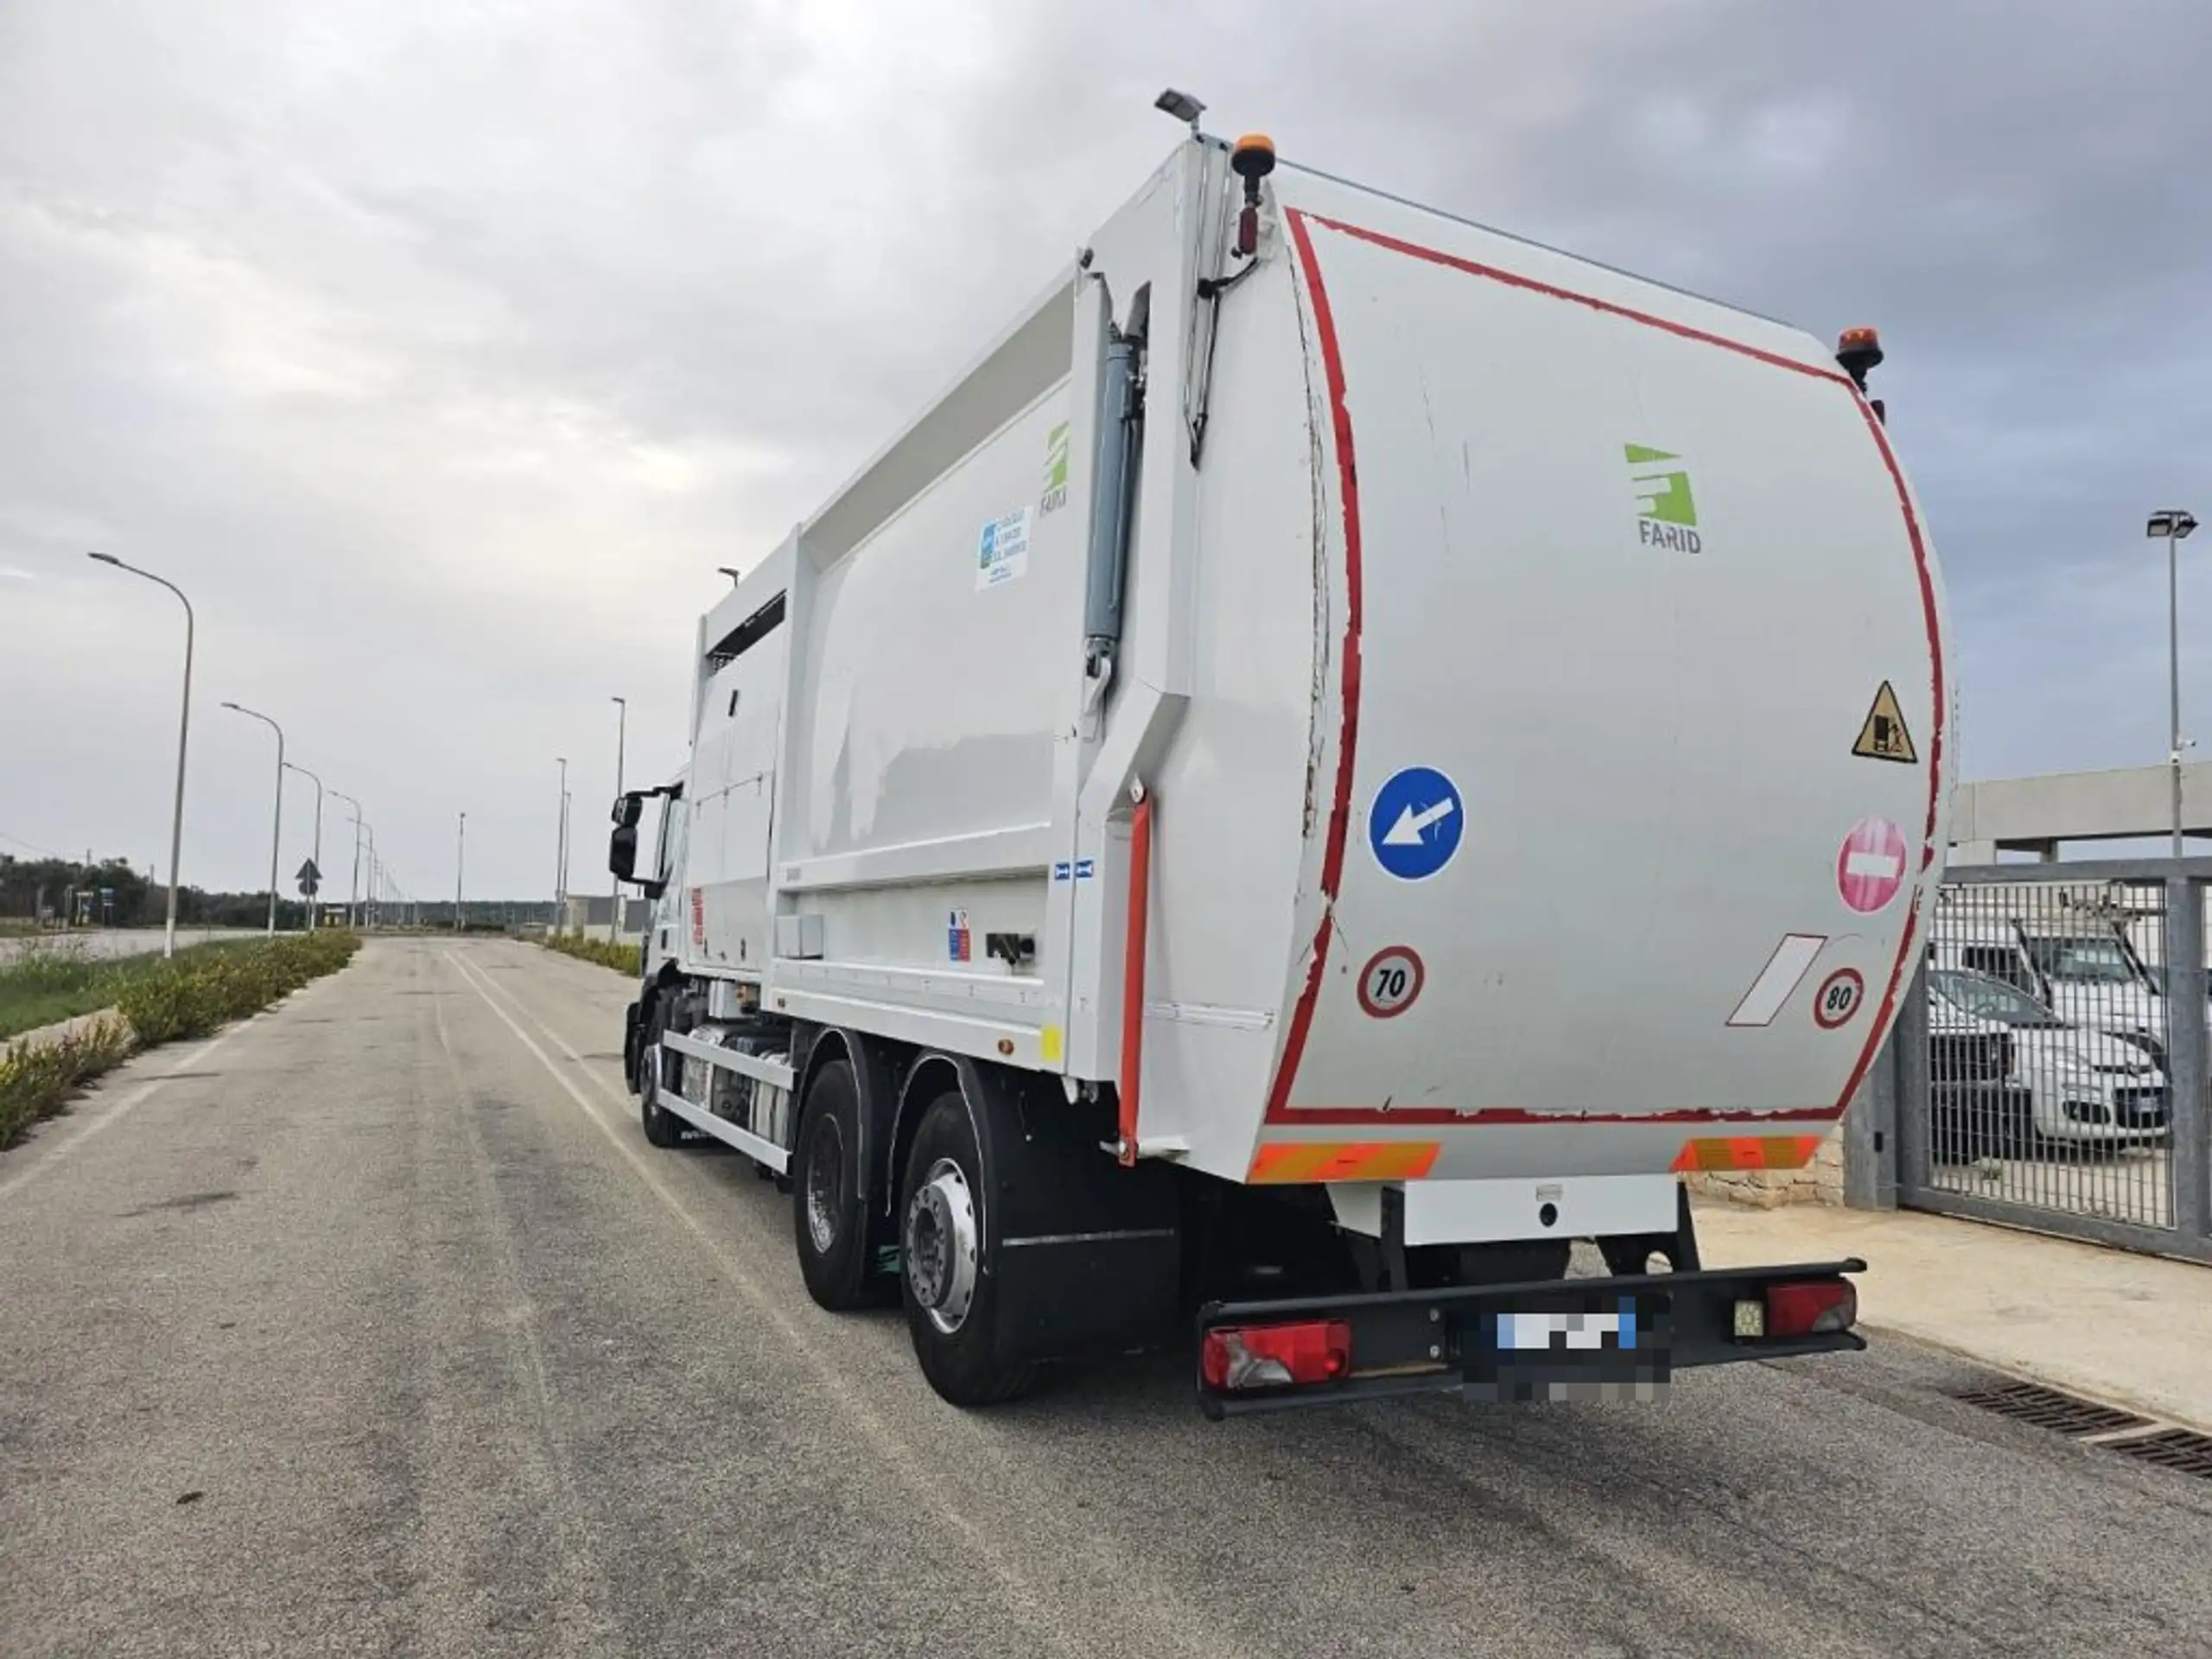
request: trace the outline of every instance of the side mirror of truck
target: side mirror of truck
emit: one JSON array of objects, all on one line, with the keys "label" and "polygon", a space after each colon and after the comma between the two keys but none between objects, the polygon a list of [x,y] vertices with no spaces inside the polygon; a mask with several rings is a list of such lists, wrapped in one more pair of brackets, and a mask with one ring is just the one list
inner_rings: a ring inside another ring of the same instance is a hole
[{"label": "side mirror of truck", "polygon": [[[638,831],[633,823],[617,823],[612,834],[609,852],[609,870],[620,880],[633,880],[638,845]],[[634,804],[635,798],[627,798]]]},{"label": "side mirror of truck", "polygon": [[620,796],[615,804],[612,819],[617,825],[634,830],[640,820],[642,810],[642,795],[638,791],[629,791]]}]

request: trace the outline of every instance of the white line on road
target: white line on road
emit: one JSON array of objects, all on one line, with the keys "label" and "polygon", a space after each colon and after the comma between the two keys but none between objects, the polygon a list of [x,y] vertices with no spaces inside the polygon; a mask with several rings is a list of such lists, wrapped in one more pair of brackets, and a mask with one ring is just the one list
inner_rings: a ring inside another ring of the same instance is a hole
[{"label": "white line on road", "polygon": [[[918,1465],[906,1442],[783,1309],[772,1291],[763,1286],[717,1236],[696,1218],[617,1128],[608,1123],[566,1072],[500,1004],[508,1000],[578,1067],[583,1058],[480,969],[449,949],[442,953],[463,979],[556,1082],[674,1218],[696,1237],[718,1270],[792,1347],[842,1404],[894,1472],[967,1541],[982,1565],[1001,1584],[1055,1650],[1072,1654],[1091,1651],[1039,1586],[1008,1566],[1003,1547],[943,1497],[942,1482]],[[1180,1651],[1216,1656],[1230,1651],[1218,1636],[1203,1641],[1185,1634],[1179,1620],[1170,1618],[1147,1620],[1156,1639],[1145,1644],[1153,1652],[1169,1643]]]},{"label": "white line on road", "polygon": [[101,1131],[136,1109],[175,1072],[191,1070],[245,1028],[245,1020],[233,1025],[169,1068],[169,1072],[147,1080],[130,1094],[120,1098],[111,1109],[86,1122],[80,1131],[68,1140],[56,1143],[50,1151],[0,1185],[0,1198],[3,1198],[43,1173],[60,1164]]}]

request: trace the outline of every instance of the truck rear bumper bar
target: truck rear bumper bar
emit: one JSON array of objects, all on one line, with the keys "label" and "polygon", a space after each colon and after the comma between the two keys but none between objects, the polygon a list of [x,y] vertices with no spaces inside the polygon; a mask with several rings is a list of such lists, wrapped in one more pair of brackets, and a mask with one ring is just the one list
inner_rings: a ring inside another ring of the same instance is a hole
[{"label": "truck rear bumper bar", "polygon": [[[1200,1408],[1209,1418],[1416,1395],[1453,1394],[1480,1402],[1655,1395],[1679,1368],[1860,1350],[1866,1344],[1853,1329],[1855,1298],[1840,1326],[1803,1335],[1764,1335],[1770,1290],[1783,1286],[1843,1287],[1866,1262],[1850,1258],[1831,1262],[1554,1281],[1529,1283],[1208,1304],[1198,1312]],[[1337,1377],[1241,1389],[1217,1386],[1207,1376],[1208,1336],[1243,1329],[1326,1325],[1328,1344],[1344,1344],[1345,1367]]]}]

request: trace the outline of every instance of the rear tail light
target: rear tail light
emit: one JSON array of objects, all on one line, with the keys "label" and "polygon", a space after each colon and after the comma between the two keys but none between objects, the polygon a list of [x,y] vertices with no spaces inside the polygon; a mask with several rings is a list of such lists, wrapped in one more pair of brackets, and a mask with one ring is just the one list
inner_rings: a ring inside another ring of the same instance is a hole
[{"label": "rear tail light", "polygon": [[1330,1382],[1345,1377],[1351,1368],[1351,1338],[1350,1325],[1341,1321],[1314,1321],[1300,1323],[1217,1329],[1205,1332],[1201,1349],[1201,1374],[1205,1385],[1215,1391],[1228,1391]]},{"label": "rear tail light", "polygon": [[1786,1338],[1847,1331],[1857,1322],[1856,1287],[1847,1280],[1831,1279],[1768,1286],[1764,1294],[1764,1334],[1770,1338]]}]

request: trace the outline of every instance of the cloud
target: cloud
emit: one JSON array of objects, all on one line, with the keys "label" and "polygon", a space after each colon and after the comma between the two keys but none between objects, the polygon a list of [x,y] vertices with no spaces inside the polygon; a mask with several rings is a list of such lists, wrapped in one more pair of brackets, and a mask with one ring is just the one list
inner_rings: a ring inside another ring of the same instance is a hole
[{"label": "cloud", "polygon": [[[1147,174],[1175,136],[1149,99],[1171,81],[1211,100],[1210,125],[1271,130],[1288,156],[1814,328],[1878,321],[1892,353],[1879,385],[1945,558],[1964,663],[1967,766],[1982,774],[2149,760],[2164,754],[2161,573],[2139,528],[2149,506],[2204,502],[2212,313],[2198,301],[2212,257],[2212,111],[2193,86],[2212,20],[2188,0],[2088,10],[2050,0],[1807,8],[1745,0],[1574,6],[1266,4],[899,8],[696,0],[369,1],[181,9],[151,0],[23,0],[0,16],[0,562],[40,578],[0,593],[0,752],[42,785],[10,827],[55,845],[162,846],[182,619],[168,596],[82,559],[98,547],[162,570],[193,594],[200,627],[187,874],[244,887],[266,870],[266,734],[215,708],[232,696],[285,718],[296,756],[363,799],[404,879],[428,895],[450,879],[453,814],[469,811],[472,886],[527,895],[553,885],[556,753],[576,760],[576,885],[589,887],[614,753],[609,694],[630,696],[632,778],[678,762],[696,612],[911,416]],[[2212,697],[2202,627],[2184,665],[2196,702]],[[2201,563],[2184,579],[2190,614],[2212,616]]]}]

